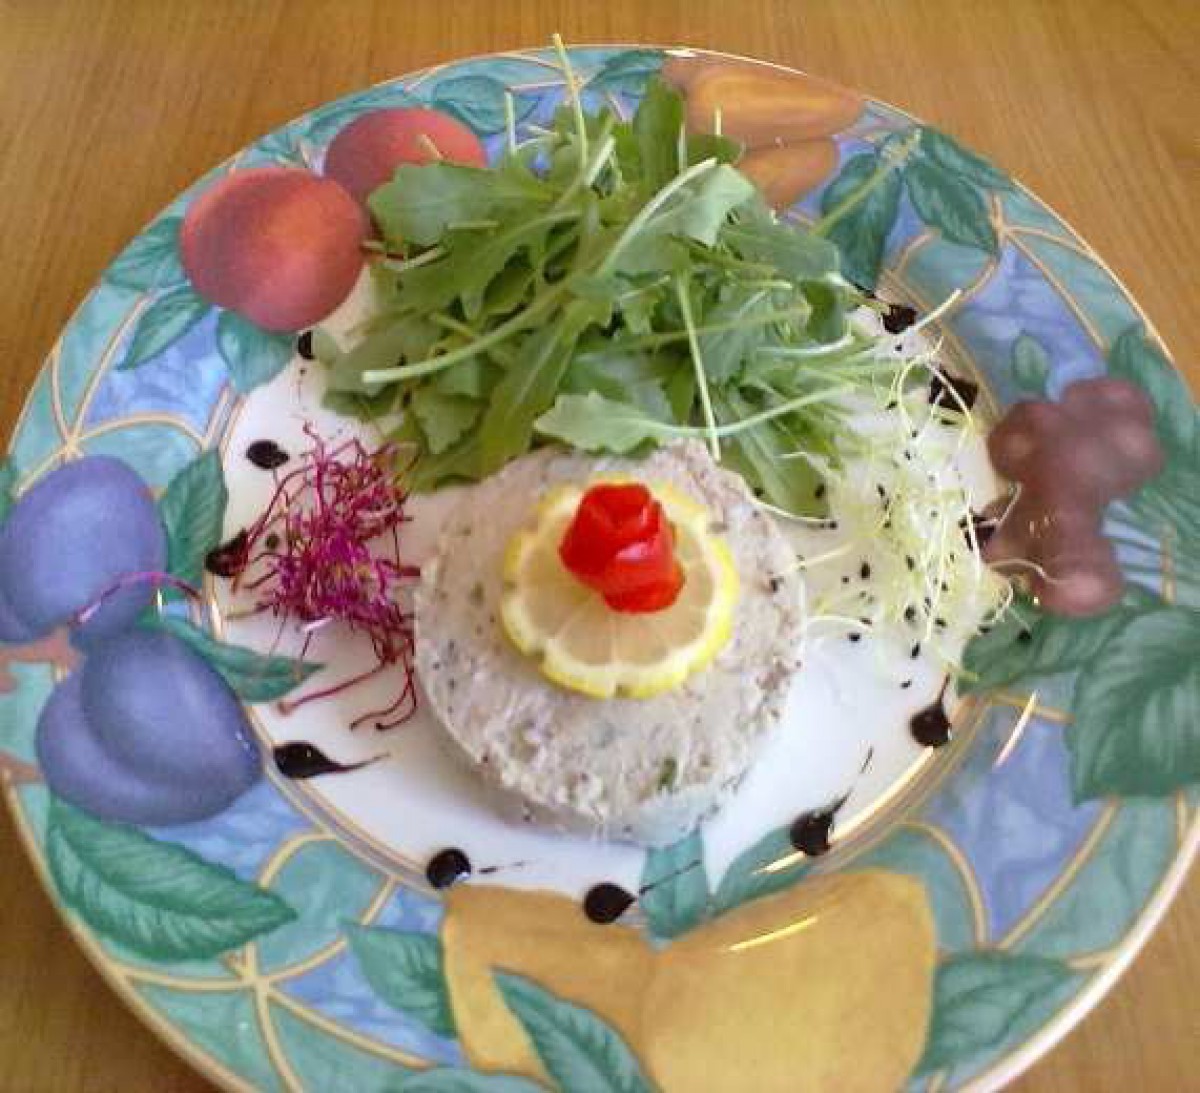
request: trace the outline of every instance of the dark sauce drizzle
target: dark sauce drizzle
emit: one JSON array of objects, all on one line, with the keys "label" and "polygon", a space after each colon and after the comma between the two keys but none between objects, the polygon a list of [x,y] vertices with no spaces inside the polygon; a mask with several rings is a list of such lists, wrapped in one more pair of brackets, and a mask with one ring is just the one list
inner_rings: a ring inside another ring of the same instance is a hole
[{"label": "dark sauce drizzle", "polygon": [[273,441],[268,439],[253,441],[246,449],[245,456],[251,463],[263,470],[275,470],[287,463],[290,458],[289,454]]},{"label": "dark sauce drizzle", "polygon": [[[969,519],[969,526],[973,528],[975,539],[981,549],[986,546],[999,524],[999,518],[978,513],[972,512]],[[962,525],[964,535],[969,541],[970,537],[968,533],[968,518],[963,516]]]},{"label": "dark sauce drizzle", "polygon": [[380,756],[350,764],[344,764],[330,758],[316,746],[304,741],[294,741],[276,746],[273,750],[273,759],[279,772],[290,779],[301,780],[328,774],[344,773],[360,769],[376,761]]},{"label": "dark sauce drizzle", "polygon": [[793,822],[789,830],[789,841],[796,850],[813,857],[819,856],[829,851],[831,845],[830,840],[838,811],[842,808],[848,799],[848,794],[824,808],[803,813]]},{"label": "dark sauce drizzle", "polygon": [[947,713],[944,701],[948,680],[943,685],[936,700],[928,706],[916,712],[910,720],[910,731],[915,741],[924,747],[939,748],[949,743],[953,735],[953,726]]},{"label": "dark sauce drizzle", "polygon": [[234,578],[243,571],[248,560],[249,536],[244,528],[225,543],[208,552],[205,557],[205,568],[217,577]]},{"label": "dark sauce drizzle", "polygon": [[425,871],[426,878],[432,887],[439,890],[445,889],[470,876],[473,870],[470,860],[464,852],[457,848],[448,848],[438,852],[430,859]]},{"label": "dark sauce drizzle", "polygon": [[311,330],[307,330],[298,335],[296,346],[298,354],[302,359],[310,361],[315,359],[315,355],[313,347],[313,334]]},{"label": "dark sauce drizzle", "polygon": [[613,923],[636,902],[637,896],[616,884],[605,882],[594,886],[584,895],[583,910],[588,919],[597,924],[605,925]]},{"label": "dark sauce drizzle", "polygon": [[[967,379],[950,375],[946,373],[933,375],[930,382],[929,393],[929,405],[939,407],[954,411],[960,411],[964,406],[968,409],[972,408],[978,396],[978,385]],[[951,391],[958,395],[954,398]]]},{"label": "dark sauce drizzle", "polygon": [[917,317],[917,311],[910,306],[891,302],[882,316],[882,325],[889,334],[899,334],[913,325]]}]

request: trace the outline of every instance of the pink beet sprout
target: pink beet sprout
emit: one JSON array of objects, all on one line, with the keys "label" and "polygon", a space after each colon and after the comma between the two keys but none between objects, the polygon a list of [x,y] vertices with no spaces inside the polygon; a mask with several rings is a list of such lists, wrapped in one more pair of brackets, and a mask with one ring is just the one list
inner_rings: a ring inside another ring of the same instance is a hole
[{"label": "pink beet sprout", "polygon": [[398,483],[395,445],[385,444],[371,452],[356,438],[331,447],[306,425],[312,446],[303,454],[296,469],[277,477],[275,491],[265,511],[246,533],[245,564],[233,584],[255,594],[254,613],[270,612],[284,624],[294,622],[306,633],[302,656],[317,632],[337,623],[370,637],[376,664],[351,678],[278,705],[285,714],[309,702],[331,696],[396,666],[402,671],[403,684],[395,701],[385,708],[365,713],[352,722],[352,728],[372,721],[381,730],[394,727],[411,717],[417,705],[413,667],[414,637],[412,614],[401,605],[402,590],[420,573],[418,568],[401,562],[399,528],[408,518],[405,512],[407,495]]}]

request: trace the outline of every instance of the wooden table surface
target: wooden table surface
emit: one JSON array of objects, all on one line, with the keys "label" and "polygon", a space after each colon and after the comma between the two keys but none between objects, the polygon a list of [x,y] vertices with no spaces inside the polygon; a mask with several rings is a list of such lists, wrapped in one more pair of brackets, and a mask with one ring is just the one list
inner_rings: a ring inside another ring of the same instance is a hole
[{"label": "wooden table surface", "polygon": [[[1200,146],[1195,133],[1200,32],[1194,0],[874,0],[605,0],[598,2],[423,0],[0,0],[0,252],[8,270],[0,300],[0,429],[6,437],[34,375],[60,328],[107,262],[175,192],[245,143],[320,102],[392,75],[462,55],[544,43],[555,29],[575,43],[612,41],[707,46],[804,67],[903,106],[983,151],[1032,187],[1091,241],[1143,304],[1195,386],[1200,389],[1200,328],[1196,292],[1200,277]],[[0,858],[7,864],[0,912],[0,1087],[13,1093],[191,1093],[211,1088],[126,1012],[72,943],[37,884],[6,817],[0,820]],[[1173,1093],[1200,1089],[1200,1019],[1195,986],[1200,974],[1200,880],[1195,875],[1136,965],[1075,1033],[1016,1084],[1019,1090]]]}]

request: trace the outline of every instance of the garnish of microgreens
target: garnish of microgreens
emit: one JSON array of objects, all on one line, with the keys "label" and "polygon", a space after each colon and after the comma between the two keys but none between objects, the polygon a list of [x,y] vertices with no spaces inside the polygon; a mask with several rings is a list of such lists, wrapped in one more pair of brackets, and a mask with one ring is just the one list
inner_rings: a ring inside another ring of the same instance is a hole
[{"label": "garnish of microgreens", "polygon": [[[807,537],[796,567],[818,580],[809,609],[809,630],[831,627],[853,639],[869,631],[904,635],[913,656],[928,652],[948,673],[956,675],[962,637],[1001,615],[1013,598],[1012,585],[986,566],[976,532],[970,495],[956,463],[968,445],[981,439],[983,430],[973,410],[962,399],[950,377],[936,364],[942,346],[936,344],[908,358],[891,382],[872,393],[857,391],[854,436],[847,440],[842,464],[821,463],[819,469],[828,491],[832,521],[792,518],[796,524],[820,532]],[[929,406],[924,393],[926,383],[936,376],[953,406]],[[835,585],[818,579],[838,563],[852,562],[849,575]],[[954,304],[953,297],[918,325],[927,327]],[[812,460],[811,454],[798,450],[787,457]],[[823,546],[835,531],[835,545]]]},{"label": "garnish of microgreens", "polygon": [[245,532],[243,563],[232,588],[251,595],[252,606],[236,615],[270,614],[280,622],[276,645],[289,625],[303,633],[302,659],[319,633],[334,625],[368,638],[375,662],[359,674],[278,705],[285,714],[315,700],[327,698],[389,670],[399,670],[400,685],[395,700],[385,708],[364,713],[351,723],[352,728],[372,722],[381,731],[406,721],[416,709],[416,695],[413,665],[414,635],[411,614],[404,605],[405,590],[420,571],[402,560],[400,530],[406,519],[406,495],[399,483],[395,446],[387,444],[370,451],[356,438],[331,447],[306,425],[311,444],[294,470],[277,477],[272,498],[261,515]]}]

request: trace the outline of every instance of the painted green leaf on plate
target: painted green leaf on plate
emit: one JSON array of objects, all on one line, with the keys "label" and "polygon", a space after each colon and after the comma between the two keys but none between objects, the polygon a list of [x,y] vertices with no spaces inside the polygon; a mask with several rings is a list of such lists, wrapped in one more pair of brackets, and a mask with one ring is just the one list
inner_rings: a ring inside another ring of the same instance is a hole
[{"label": "painted green leaf on plate", "polygon": [[986,203],[976,188],[962,178],[919,159],[913,159],[904,170],[904,182],[915,209],[923,221],[949,241],[995,253],[998,245],[995,229],[990,220]]},{"label": "painted green leaf on plate", "polygon": [[1091,664],[1113,635],[1135,612],[1132,608],[1119,607],[1105,614],[1086,618],[1072,618],[1043,614],[1025,598],[1020,598],[987,633],[976,636],[966,648],[963,658],[964,675],[957,684],[962,693],[1030,681],[1041,676],[1076,670]]},{"label": "painted green leaf on plate", "polygon": [[941,963],[936,974],[931,1025],[924,1054],[916,1069],[917,1074],[932,1072],[968,1060],[973,1055],[1022,1036],[1044,1020],[1047,1001],[1055,989],[1072,980],[1074,973],[1061,961],[996,952],[979,951],[953,956]]},{"label": "painted green leaf on plate", "polygon": [[1072,779],[1076,800],[1107,796],[1162,795],[1200,779],[1200,612],[1184,607],[1165,607],[1135,616],[1116,632],[1078,681],[1075,693],[1075,718],[1066,737],[1072,760]]},{"label": "painted green leaf on plate", "polygon": [[586,84],[588,90],[634,94],[641,92],[649,79],[658,73],[662,66],[663,54],[652,50],[627,50],[608,58]]},{"label": "painted green leaf on plate", "polygon": [[259,942],[259,966],[265,972],[272,972],[285,966],[297,964],[333,942],[342,934],[345,920],[360,918],[380,891],[384,879],[345,849],[340,843],[331,840],[304,845],[290,857],[270,882],[269,889],[295,909],[299,919],[280,928]]},{"label": "painted green leaf on plate", "polygon": [[1178,851],[1178,813],[1175,798],[1129,800],[1121,802],[1101,839],[1071,881],[1035,923],[1032,929],[1015,944],[1018,951],[1039,956],[1067,959],[1083,953],[1093,953],[1117,946],[1152,898]]},{"label": "painted green leaf on plate", "polygon": [[244,394],[268,382],[281,372],[293,358],[294,340],[288,335],[268,332],[230,311],[223,311],[218,318],[216,336],[218,350],[227,367],[231,381],[238,392]]},{"label": "painted green leaf on plate", "polygon": [[389,1090],[401,1089],[407,1069],[396,1061],[362,1049],[318,1027],[297,1014],[290,1006],[271,1001],[268,1005],[268,1012],[278,1038],[279,1045],[292,1070],[300,1079],[302,1089],[308,1093],[384,1093]]},{"label": "painted green leaf on plate", "polygon": [[438,938],[430,934],[348,925],[345,935],[368,983],[381,999],[439,1035],[450,1037],[455,1034],[453,1015],[444,976],[442,948]]},{"label": "painted green leaf on plate", "polygon": [[15,488],[19,477],[19,473],[11,461],[5,457],[0,463],[0,521],[4,520],[14,503],[15,499]]},{"label": "painted green leaf on plate", "polygon": [[106,270],[104,276],[107,281],[120,287],[146,291],[180,281],[185,277],[179,261],[178,238],[182,216],[168,216],[157,221],[135,238]]},{"label": "painted green leaf on plate", "polygon": [[646,857],[640,881],[640,905],[647,918],[652,933],[659,938],[670,939],[678,936],[699,923],[706,915],[709,895],[702,836],[698,830],[671,846],[650,851]]},{"label": "painted green leaf on plate", "polygon": [[769,833],[741,854],[731,863],[717,888],[713,898],[713,914],[720,914],[749,901],[781,891],[789,888],[808,872],[812,862],[793,848],[786,827]]},{"label": "painted green leaf on plate", "polygon": [[87,455],[101,454],[115,456],[129,465],[151,488],[164,488],[176,474],[198,455],[195,438],[171,424],[155,421],[138,421],[108,431],[98,431],[82,439],[81,447]]},{"label": "painted green leaf on plate", "polygon": [[56,798],[50,808],[46,838],[47,859],[57,887],[64,900],[93,930],[113,938],[140,954],[164,961],[204,958],[235,948],[292,920],[296,912],[278,896],[239,879],[229,869],[209,863],[184,848],[153,839],[132,826],[104,823]]},{"label": "painted green leaf on plate", "polygon": [[159,502],[159,511],[167,532],[169,573],[196,586],[202,581],[204,560],[207,553],[220,544],[228,496],[218,451],[214,449],[201,454],[173,477]]},{"label": "painted green leaf on plate", "polygon": [[[505,85],[493,77],[480,74],[469,74],[440,80],[431,92],[431,105],[456,117],[477,133],[490,134],[503,131],[506,125],[505,108]],[[513,96],[514,120],[519,124],[537,105],[537,99],[517,94]]]},{"label": "painted green leaf on plate", "polygon": [[140,318],[117,370],[125,371],[139,367],[158,355],[181,338],[211,310],[211,305],[194,293],[190,287],[183,285],[156,299]]},{"label": "painted green leaf on plate", "polygon": [[1050,360],[1044,348],[1038,340],[1027,333],[1022,333],[1014,342],[1011,353],[1011,365],[1014,381],[1022,393],[1040,398],[1045,396],[1047,379],[1050,373]]},{"label": "painted green leaf on plate", "polygon": [[272,701],[285,695],[321,668],[320,664],[301,661],[278,655],[267,655],[245,647],[221,642],[184,619],[168,615],[159,615],[154,622],[154,626],[168,631],[188,644],[219,672],[235,693],[246,702],[253,703]]},{"label": "painted green leaf on plate", "polygon": [[544,1093],[544,1086],[519,1076],[495,1073],[484,1073],[453,1068],[436,1068],[411,1075],[388,1087],[388,1093]]},{"label": "painted green leaf on plate", "polygon": [[651,1093],[653,1087],[644,1075],[636,1058],[619,1034],[589,1010],[558,998],[526,978],[505,973],[496,973],[495,979],[505,1001],[527,1032],[544,1067],[561,1089],[591,1093]]},{"label": "painted green leaf on plate", "polygon": [[1108,356],[1109,373],[1139,385],[1149,396],[1155,411],[1156,427],[1161,443],[1171,458],[1186,461],[1200,460],[1200,410],[1195,405],[1185,379],[1146,336],[1142,326],[1138,324],[1125,329],[1114,342]]},{"label": "painted green leaf on plate", "polygon": [[[902,181],[897,172],[893,172],[859,204],[830,228],[827,237],[839,247],[842,263],[842,271],[848,279],[863,288],[873,289],[877,283],[887,238],[896,220]],[[851,158],[824,192],[821,201],[821,213],[827,216],[868,182],[881,164],[877,153],[862,153]]]},{"label": "painted green leaf on plate", "polygon": [[966,148],[951,136],[932,127],[923,127],[921,131],[920,152],[938,167],[957,175],[973,185],[986,189],[1001,190],[1013,190],[1013,183],[1009,176],[987,160]]},{"label": "painted green leaf on plate", "polygon": [[185,1041],[198,1047],[245,1081],[257,1093],[287,1093],[271,1060],[258,1020],[254,993],[250,990],[214,991],[181,990],[145,983],[134,988]]}]

